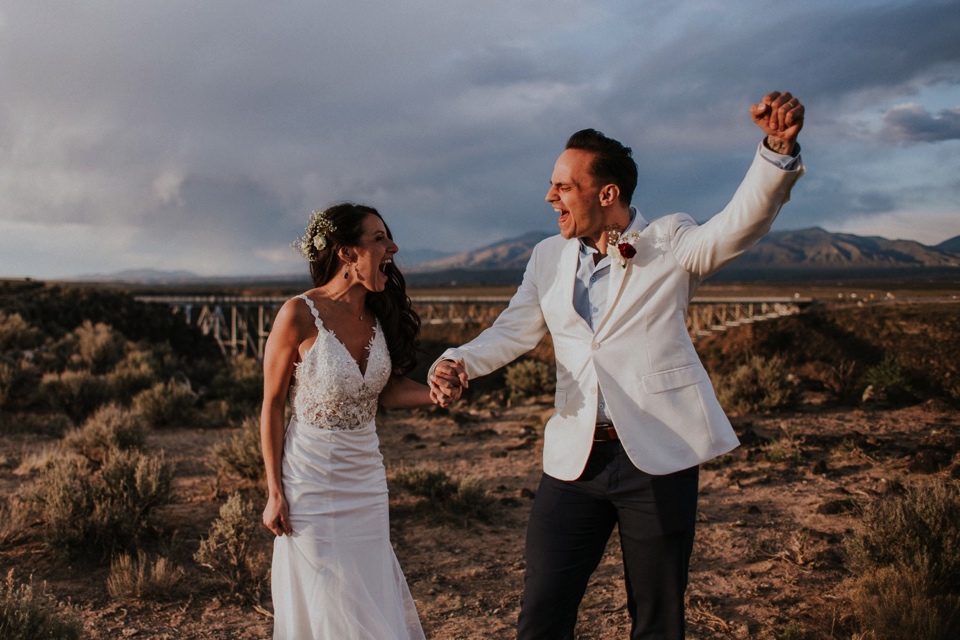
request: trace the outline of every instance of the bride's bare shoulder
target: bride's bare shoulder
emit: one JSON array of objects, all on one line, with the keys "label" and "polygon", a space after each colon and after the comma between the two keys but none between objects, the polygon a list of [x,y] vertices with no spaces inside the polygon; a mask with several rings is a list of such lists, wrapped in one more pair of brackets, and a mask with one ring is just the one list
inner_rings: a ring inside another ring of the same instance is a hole
[{"label": "bride's bare shoulder", "polygon": [[309,305],[300,295],[284,302],[274,318],[272,330],[290,334],[301,339],[316,333],[314,318]]}]

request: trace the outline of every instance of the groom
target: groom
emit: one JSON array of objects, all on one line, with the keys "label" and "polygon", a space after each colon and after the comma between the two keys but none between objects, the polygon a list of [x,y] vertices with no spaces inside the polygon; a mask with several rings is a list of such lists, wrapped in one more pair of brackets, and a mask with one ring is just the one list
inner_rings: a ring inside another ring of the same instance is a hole
[{"label": "groom", "polygon": [[684,597],[695,528],[699,464],[736,447],[739,443],[717,400],[684,325],[689,303],[701,281],[749,249],[767,232],[803,170],[796,138],[803,124],[804,107],[788,93],[771,92],[750,109],[753,120],[766,136],[745,178],[727,207],[703,225],[684,214],[672,214],[648,223],[630,203],[638,174],[630,149],[590,128],[572,135],[555,165],[546,199],[557,213],[560,234],[540,242],[533,251],[520,287],[496,322],[471,342],[444,353],[431,370],[430,383],[437,395],[456,397],[469,379],[493,372],[533,348],[548,330],[552,334],[557,365],[555,412],[545,426],[542,479],[533,504],[526,539],[526,573],[518,626],[518,639],[572,640],[580,601],[616,524],[620,533],[632,640],[684,638]]}]

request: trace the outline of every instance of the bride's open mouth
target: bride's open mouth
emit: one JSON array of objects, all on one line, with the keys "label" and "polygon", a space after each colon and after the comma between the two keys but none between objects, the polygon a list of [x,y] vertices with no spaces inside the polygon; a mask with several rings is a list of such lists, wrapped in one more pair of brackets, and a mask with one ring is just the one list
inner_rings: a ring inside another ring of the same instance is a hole
[{"label": "bride's open mouth", "polygon": [[392,264],[392,259],[387,259],[381,263],[379,267],[379,271],[385,275],[386,275],[387,267],[390,264]]}]

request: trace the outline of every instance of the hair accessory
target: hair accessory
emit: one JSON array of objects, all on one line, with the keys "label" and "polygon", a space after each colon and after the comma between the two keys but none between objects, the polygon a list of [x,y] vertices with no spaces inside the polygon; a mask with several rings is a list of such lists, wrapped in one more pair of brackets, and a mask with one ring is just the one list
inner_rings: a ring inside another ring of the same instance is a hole
[{"label": "hair accessory", "polygon": [[306,234],[290,245],[299,250],[305,259],[312,261],[318,258],[320,252],[327,248],[329,242],[328,235],[336,231],[335,227],[322,209],[312,212],[310,221],[305,230]]}]

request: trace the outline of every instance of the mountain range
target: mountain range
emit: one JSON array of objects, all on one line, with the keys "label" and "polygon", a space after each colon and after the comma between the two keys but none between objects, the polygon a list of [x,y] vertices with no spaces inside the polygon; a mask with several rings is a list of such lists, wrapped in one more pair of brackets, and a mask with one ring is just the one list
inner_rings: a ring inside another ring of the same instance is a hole
[{"label": "mountain range", "polygon": [[[752,280],[798,279],[847,276],[852,277],[930,275],[954,279],[960,276],[960,235],[933,246],[905,240],[890,240],[880,237],[828,232],[820,228],[770,232],[760,242],[714,278]],[[549,235],[544,232],[533,231],[462,253],[439,257],[437,252],[429,251],[401,253],[399,263],[409,283],[414,286],[435,286],[457,284],[515,285],[519,282],[534,246]],[[244,283],[248,284],[309,281],[305,274],[264,277],[205,277],[183,271],[168,272],[144,269],[126,271],[114,274],[81,277],[76,280],[137,284]]]},{"label": "mountain range", "polygon": [[[915,241],[891,240],[879,237],[864,237],[851,234],[829,232],[819,228],[804,229],[769,233],[755,246],[749,250],[734,263],[738,270],[759,268],[810,271],[825,270],[942,267],[960,267],[960,235],[934,246],[927,246]],[[424,273],[444,271],[453,269],[482,271],[523,269],[536,243],[549,235],[541,232],[530,232],[516,238],[506,240],[477,249],[406,267],[410,273]]]}]

